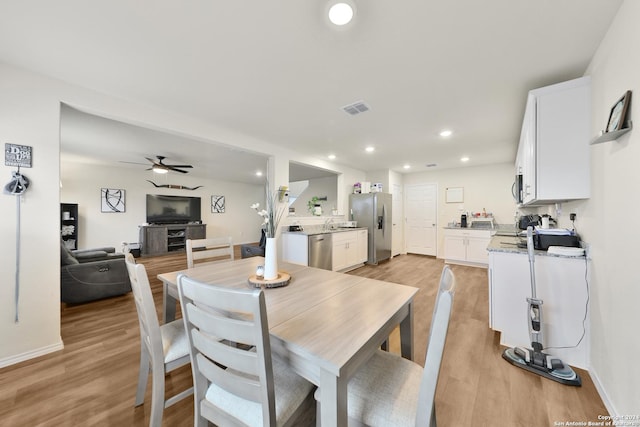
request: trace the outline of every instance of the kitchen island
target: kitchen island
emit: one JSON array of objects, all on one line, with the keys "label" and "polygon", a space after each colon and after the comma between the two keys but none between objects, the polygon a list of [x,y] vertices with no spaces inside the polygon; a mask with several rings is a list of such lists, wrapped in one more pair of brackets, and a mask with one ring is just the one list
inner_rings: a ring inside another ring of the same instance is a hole
[{"label": "kitchen island", "polygon": [[[589,318],[588,261],[585,256],[571,257],[535,250],[534,259],[537,297],[543,301],[543,344],[549,352],[575,367],[587,369],[589,348]],[[491,240],[487,248],[489,255],[488,281],[489,285],[489,326],[493,329],[501,332],[501,344],[508,347],[519,346],[530,347],[528,307],[527,298],[531,296],[530,270],[525,238],[510,236],[496,235]],[[525,243],[524,247],[517,244]]]},{"label": "kitchen island", "polygon": [[[282,259],[286,262],[344,272],[363,265],[368,260],[368,228],[328,228],[321,226],[310,226],[301,231],[282,231]],[[311,248],[310,243],[316,236],[324,236],[328,241],[321,249]],[[318,254],[313,254],[314,250],[329,251],[322,256],[329,261],[324,265],[313,265]]]}]

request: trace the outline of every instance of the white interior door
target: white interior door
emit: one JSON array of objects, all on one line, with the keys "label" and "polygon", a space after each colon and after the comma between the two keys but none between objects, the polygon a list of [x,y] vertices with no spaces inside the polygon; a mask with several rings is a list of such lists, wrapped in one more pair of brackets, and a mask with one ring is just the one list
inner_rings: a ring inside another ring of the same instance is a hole
[{"label": "white interior door", "polygon": [[403,227],[402,218],[404,217],[403,208],[403,193],[402,186],[398,184],[394,184],[392,190],[392,220],[393,218],[392,227],[392,256],[397,256],[403,252]]},{"label": "white interior door", "polygon": [[405,229],[405,239],[407,252],[426,255],[437,255],[437,184],[419,184],[406,186],[405,191],[406,224]]}]

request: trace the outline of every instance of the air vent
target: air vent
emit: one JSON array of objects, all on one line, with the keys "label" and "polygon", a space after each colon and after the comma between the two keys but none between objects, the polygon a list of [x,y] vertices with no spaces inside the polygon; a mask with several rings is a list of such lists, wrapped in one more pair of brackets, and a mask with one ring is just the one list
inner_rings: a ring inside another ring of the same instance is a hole
[{"label": "air vent", "polygon": [[438,165],[435,163],[429,163],[425,165],[428,168],[435,167]]},{"label": "air vent", "polygon": [[370,110],[370,107],[362,101],[359,101],[352,104],[347,105],[342,107],[342,110],[351,115],[356,115]]}]

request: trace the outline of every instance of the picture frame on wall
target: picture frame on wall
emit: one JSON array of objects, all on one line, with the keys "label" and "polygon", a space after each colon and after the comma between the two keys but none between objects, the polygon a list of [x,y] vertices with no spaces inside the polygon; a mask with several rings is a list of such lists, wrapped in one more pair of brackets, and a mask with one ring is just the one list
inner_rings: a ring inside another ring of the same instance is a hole
[{"label": "picture frame on wall", "polygon": [[629,89],[613,106],[610,112],[609,117],[606,128],[606,133],[610,132],[620,130],[624,128],[627,120],[627,115],[631,99],[631,93],[632,93]]},{"label": "picture frame on wall", "polygon": [[211,198],[211,212],[214,213],[224,213],[225,211],[225,196],[216,195],[212,195]]},{"label": "picture frame on wall", "polygon": [[101,191],[101,213],[124,213],[126,208],[125,197],[126,190],[122,189],[102,188]]}]

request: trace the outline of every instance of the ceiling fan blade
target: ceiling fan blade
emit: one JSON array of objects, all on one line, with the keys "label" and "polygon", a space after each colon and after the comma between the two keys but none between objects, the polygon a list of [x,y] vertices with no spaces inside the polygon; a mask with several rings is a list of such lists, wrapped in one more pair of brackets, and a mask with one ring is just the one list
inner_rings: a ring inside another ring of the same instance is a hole
[{"label": "ceiling fan blade", "polygon": [[179,172],[182,173],[188,173],[188,171],[180,170],[181,169],[176,169],[172,167],[168,168],[171,169],[173,171]]},{"label": "ceiling fan blade", "polygon": [[133,164],[138,165],[148,165],[145,163],[136,162],[124,161],[119,161],[119,163]]},{"label": "ceiling fan blade", "polygon": [[153,164],[158,164],[155,160],[147,157],[144,158]]},{"label": "ceiling fan blade", "polygon": [[165,166],[172,168],[193,168],[193,166],[191,165],[176,165],[162,164]]}]

